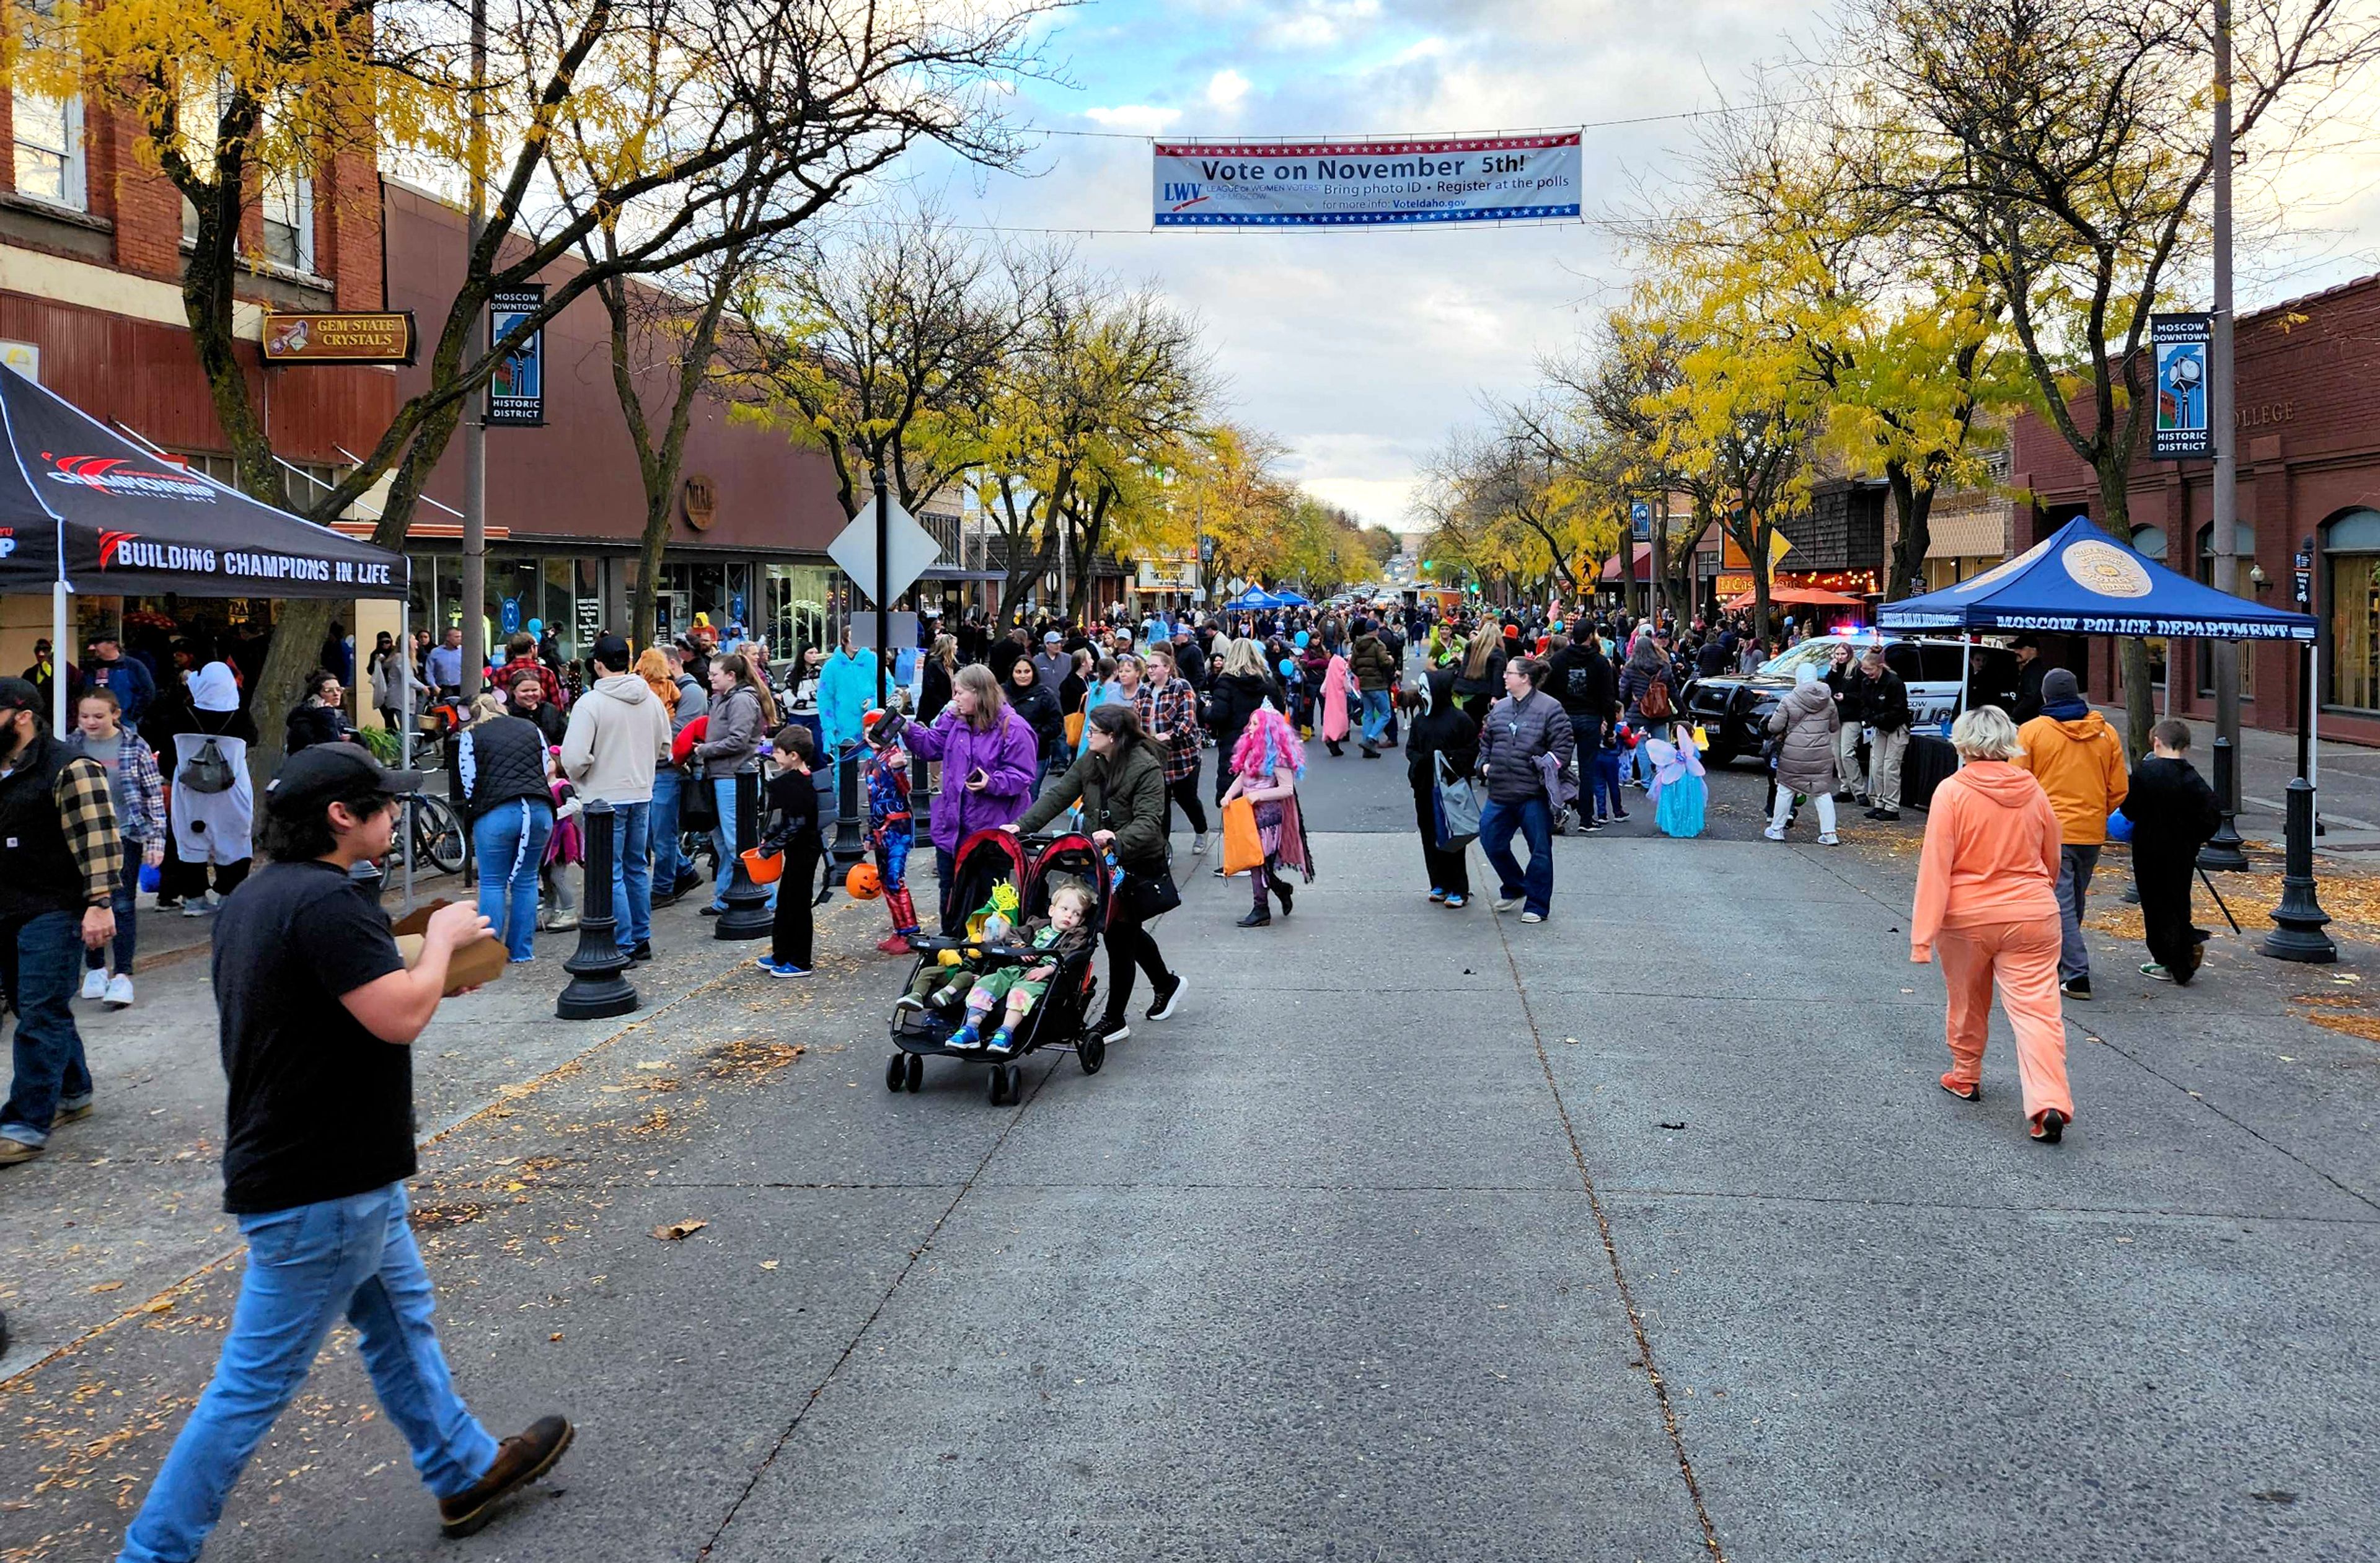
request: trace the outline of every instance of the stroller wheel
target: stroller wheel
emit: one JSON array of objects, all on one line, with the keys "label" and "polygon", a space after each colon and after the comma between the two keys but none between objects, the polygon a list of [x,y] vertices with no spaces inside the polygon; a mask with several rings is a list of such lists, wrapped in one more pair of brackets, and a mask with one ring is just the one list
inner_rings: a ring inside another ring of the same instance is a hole
[{"label": "stroller wheel", "polygon": [[1009,1064],[1002,1072],[1005,1077],[1005,1098],[1011,1104],[1020,1103],[1022,1098],[1022,1078],[1020,1065]]},{"label": "stroller wheel", "polygon": [[990,1106],[998,1107],[1006,1104],[1007,1097],[1005,1067],[994,1066],[988,1072],[987,1099]]},{"label": "stroller wheel", "polygon": [[908,1073],[910,1060],[915,1056],[897,1051],[889,1060],[886,1072],[886,1084],[889,1090],[895,1092],[902,1091]]},{"label": "stroller wheel", "polygon": [[908,1092],[915,1095],[920,1089],[924,1069],[923,1056],[913,1053],[906,1055],[905,1084]]},{"label": "stroller wheel", "polygon": [[1078,1044],[1076,1051],[1079,1063],[1084,1073],[1096,1074],[1103,1065],[1106,1050],[1105,1038],[1094,1032],[1086,1035]]}]

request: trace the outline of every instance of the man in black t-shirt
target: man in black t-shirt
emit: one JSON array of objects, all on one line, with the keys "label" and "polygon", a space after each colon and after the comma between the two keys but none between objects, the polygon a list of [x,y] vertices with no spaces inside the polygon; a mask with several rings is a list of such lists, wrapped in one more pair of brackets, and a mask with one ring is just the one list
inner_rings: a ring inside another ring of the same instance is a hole
[{"label": "man in black t-shirt", "polygon": [[184,1563],[197,1557],[248,1458],[300,1387],[329,1330],[343,1315],[354,1324],[379,1399],[406,1438],[451,1536],[478,1531],[502,1498],[544,1474],[570,1444],[572,1424],[552,1415],[498,1445],[456,1395],[431,1322],[433,1291],[411,1232],[404,1181],[416,1171],[409,1048],[437,1009],[455,950],[490,936],[488,923],[470,904],[447,905],[431,915],[418,963],[407,968],[381,910],[347,870],[389,850],[397,794],[419,789],[420,774],[383,770],[360,745],[329,744],[292,755],[264,795],[263,848],[271,862],[225,901],[214,931],[212,972],[229,1090],[225,1200],[249,1244],[240,1298],[215,1372],[131,1526],[118,1563]]}]

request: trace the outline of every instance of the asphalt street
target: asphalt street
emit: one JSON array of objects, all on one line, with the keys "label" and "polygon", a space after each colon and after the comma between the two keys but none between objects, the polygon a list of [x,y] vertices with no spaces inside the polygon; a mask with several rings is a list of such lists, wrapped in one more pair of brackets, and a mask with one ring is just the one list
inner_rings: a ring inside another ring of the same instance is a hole
[{"label": "asphalt street", "polygon": [[[886,1092],[884,1020],[905,967],[873,954],[881,911],[838,903],[811,984],[767,982],[682,907],[662,916],[640,1015],[573,1028],[544,1021],[559,973],[471,996],[419,1049],[427,1147],[414,1198],[458,1384],[498,1433],[562,1409],[581,1431],[557,1474],[478,1538],[446,1544],[342,1331],[236,1493],[209,1559],[1655,1559],[2358,1558],[2380,1532],[2380,1053],[2291,1012],[2370,969],[2360,945],[2338,969],[2281,968],[2218,938],[2203,984],[2185,992],[2129,979],[2138,950],[2097,938],[2101,999],[2068,1014],[2077,1123],[2056,1149],[2026,1139],[2007,1036],[1996,1025],[1981,1105],[1944,1095],[1939,977],[1905,961],[1917,815],[1891,831],[1850,820],[1842,848],[1757,839],[1758,778],[1716,777],[1711,835],[1682,843],[1629,826],[1558,842],[1555,916],[1541,927],[1427,903],[1402,758],[1330,760],[1317,746],[1304,792],[1321,878],[1269,929],[1235,928],[1247,892],[1177,851],[1187,899],[1159,937],[1191,985],[1175,1021],[1140,1022],[1093,1077],[1068,1057],[1035,1056],[1021,1106],[988,1106],[978,1071],[932,1062],[919,1095]],[[0,1560],[105,1558],[211,1365],[237,1282],[237,1239],[213,1207],[212,1024],[194,962],[91,1027],[103,1109],[42,1163],[0,1174],[0,1297],[32,1334],[0,1367]]]}]

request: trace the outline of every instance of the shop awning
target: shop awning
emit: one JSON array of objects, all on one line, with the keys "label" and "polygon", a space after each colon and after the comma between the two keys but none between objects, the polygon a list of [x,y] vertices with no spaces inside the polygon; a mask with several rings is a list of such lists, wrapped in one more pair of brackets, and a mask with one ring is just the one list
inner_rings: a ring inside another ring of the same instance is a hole
[{"label": "shop awning", "polygon": [[2226,593],[2165,568],[2079,516],[2025,552],[1954,587],[1882,606],[1878,624],[1885,630],[1962,629],[2223,639],[2315,639],[2318,623],[2308,614],[2270,607]]},{"label": "shop awning", "polygon": [[[1822,588],[1772,584],[1768,597],[1771,605],[1799,605],[1850,607],[1857,608],[1865,606],[1862,599]],[[1755,599],[1753,591],[1745,591],[1725,602],[1722,606],[1730,612],[1754,605]]]},{"label": "shop awning", "polygon": [[126,595],[344,599],[404,597],[409,585],[406,557],[312,524],[158,457],[14,370],[0,369],[0,594],[49,594],[62,581],[69,591]]}]

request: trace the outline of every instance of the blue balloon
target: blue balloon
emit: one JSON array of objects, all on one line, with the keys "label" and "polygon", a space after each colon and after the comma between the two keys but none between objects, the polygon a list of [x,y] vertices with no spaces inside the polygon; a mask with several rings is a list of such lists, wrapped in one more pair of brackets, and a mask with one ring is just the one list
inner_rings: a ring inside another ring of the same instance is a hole
[{"label": "blue balloon", "polygon": [[1293,636],[1293,644],[1300,649],[1305,648],[1309,642],[1309,635],[1307,631],[1300,630]]},{"label": "blue balloon", "polygon": [[2111,812],[2107,822],[2107,835],[2111,842],[2130,842],[2133,836],[2133,821],[2119,809]]},{"label": "blue balloon", "polygon": [[1285,677],[1295,677],[1295,664],[1292,659],[1285,658],[1281,660],[1279,667],[1281,673]]},{"label": "blue balloon", "polygon": [[530,619],[525,626],[528,634],[538,635],[541,634],[541,621],[538,619]]}]

